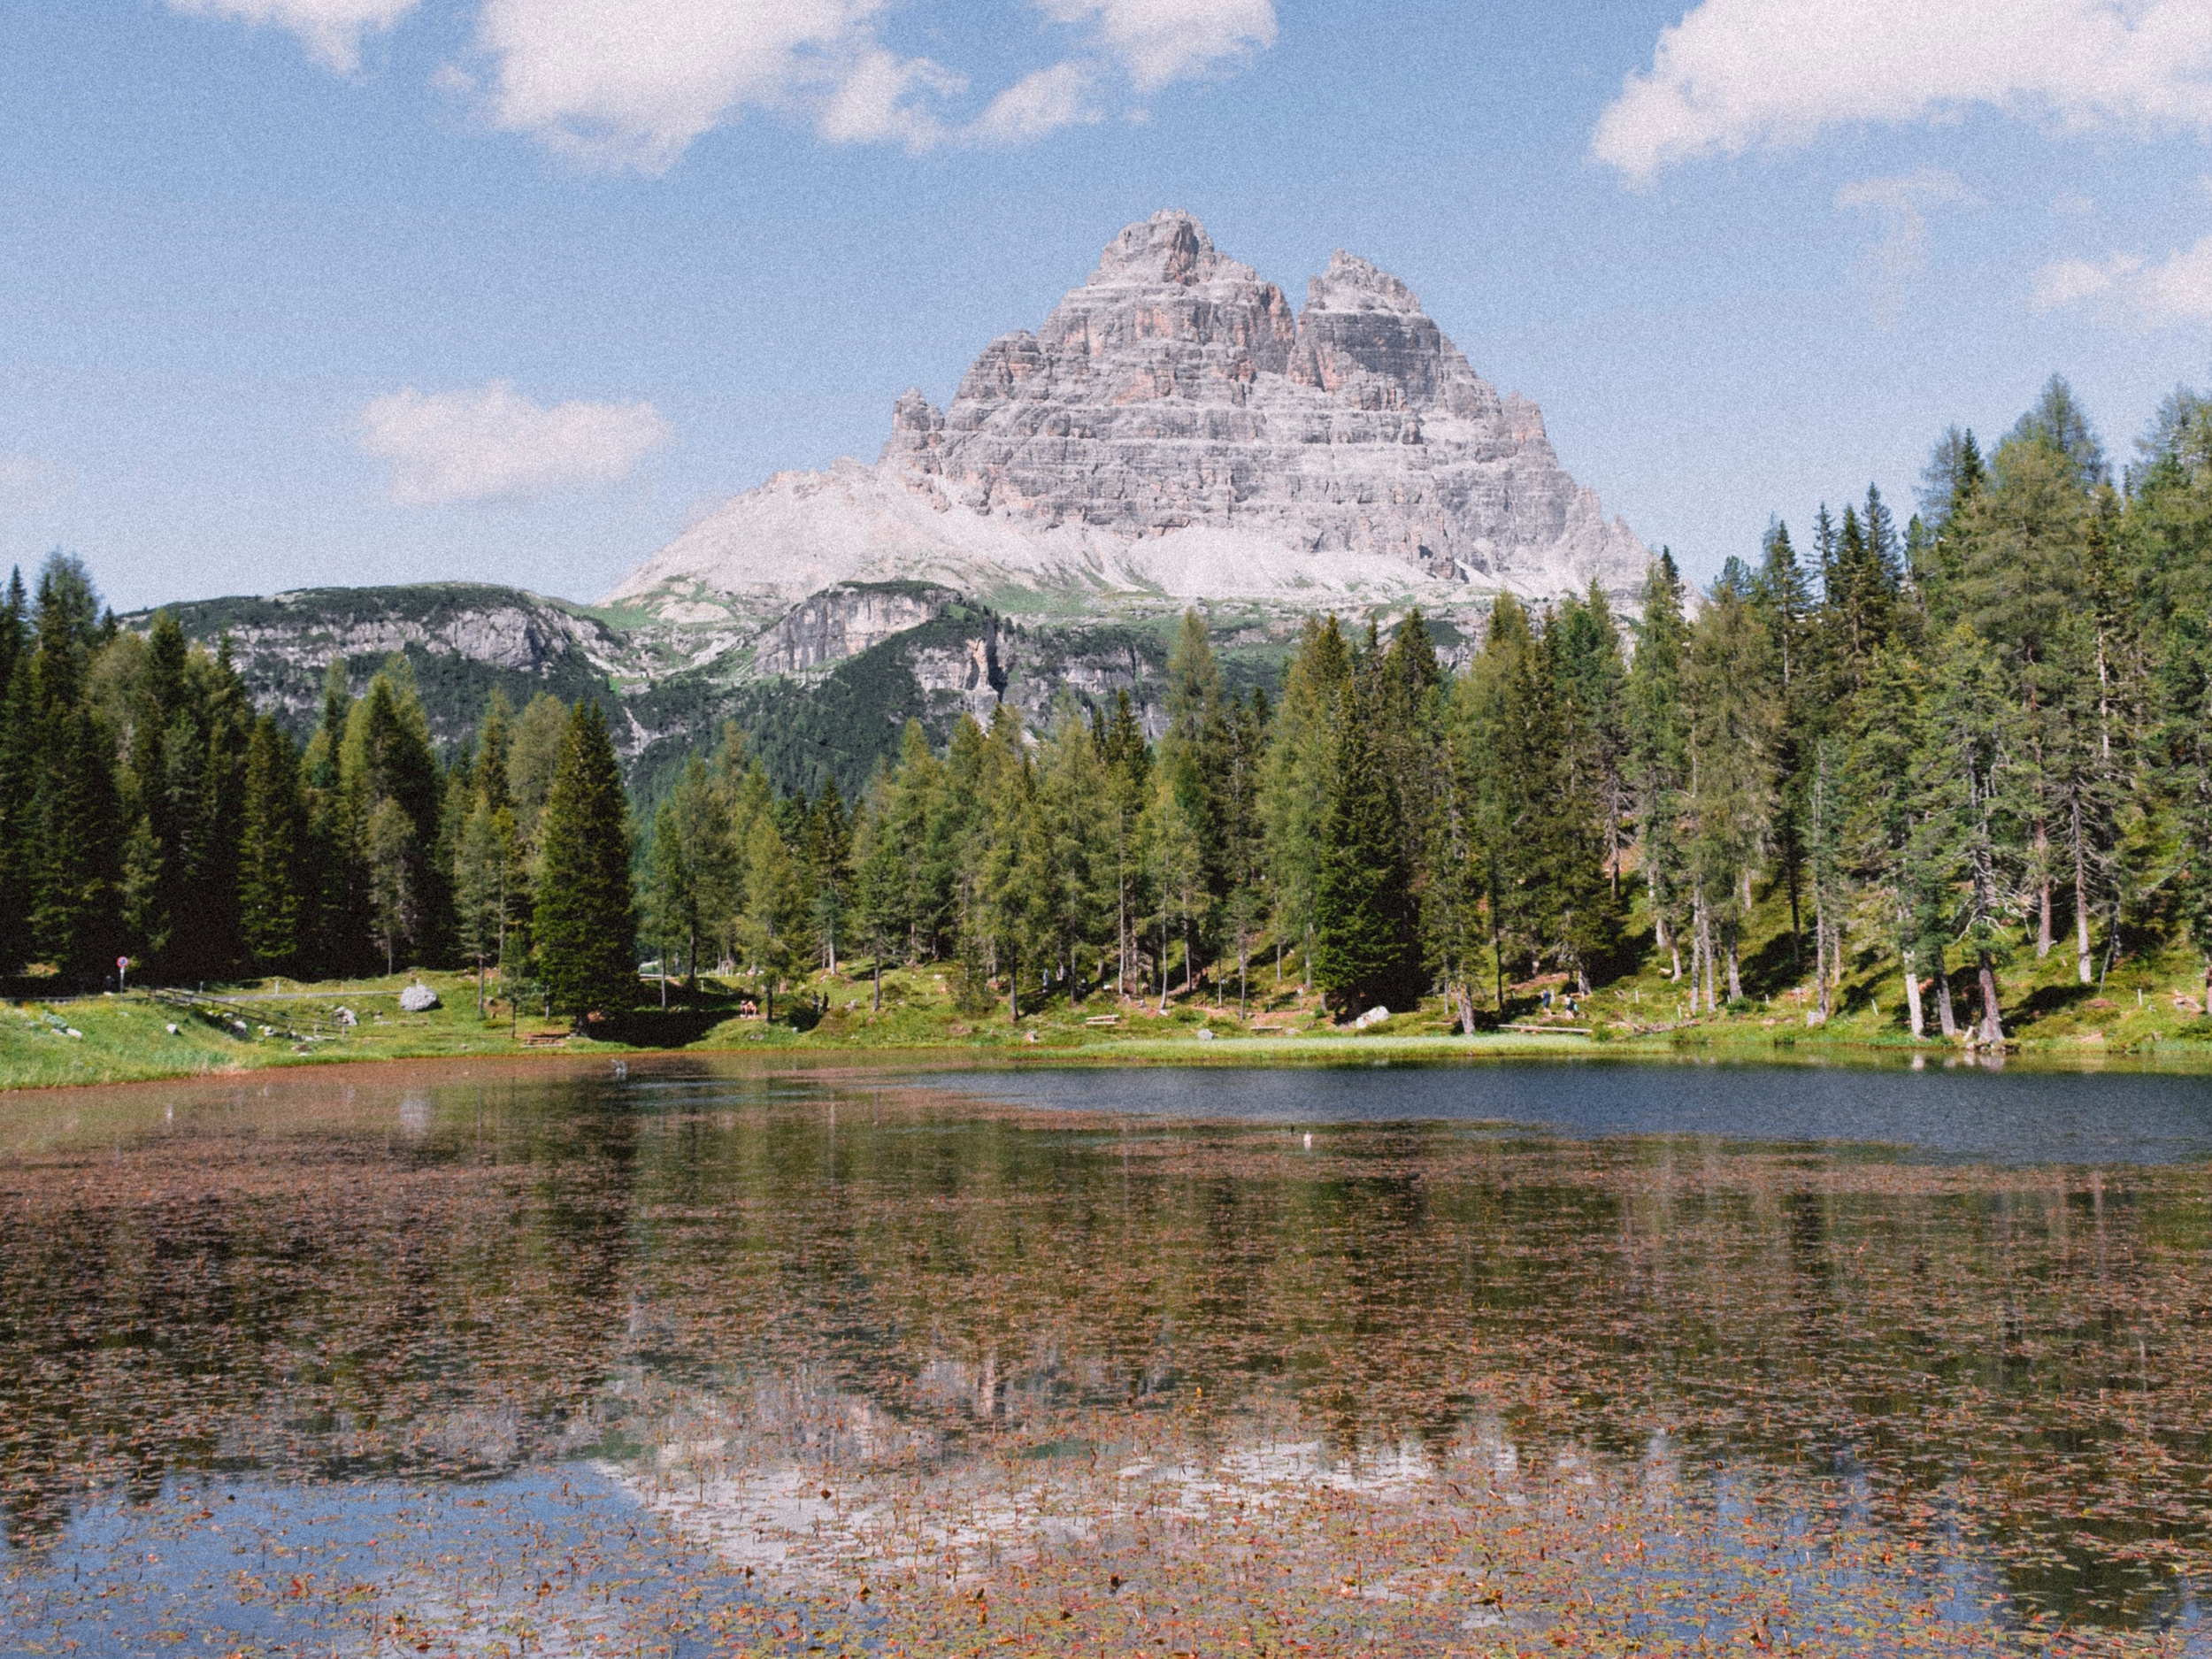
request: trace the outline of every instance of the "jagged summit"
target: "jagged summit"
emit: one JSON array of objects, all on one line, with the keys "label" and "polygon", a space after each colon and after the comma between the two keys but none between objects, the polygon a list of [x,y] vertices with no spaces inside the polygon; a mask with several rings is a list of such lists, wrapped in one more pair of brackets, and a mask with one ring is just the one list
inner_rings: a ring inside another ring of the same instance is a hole
[{"label": "jagged summit", "polygon": [[1038,328],[1001,335],[979,353],[944,411],[912,389],[895,400],[890,436],[872,467],[845,460],[824,473],[785,473],[733,500],[638,568],[608,599],[679,624],[757,624],[833,581],[931,580],[1016,603],[1022,592],[1099,603],[1165,598],[1333,604],[1410,598],[1448,605],[1506,589],[1540,598],[1595,581],[1624,598],[1642,579],[1647,550],[1559,465],[1533,403],[1498,394],[1427,315],[1405,282],[1340,250],[1294,315],[1281,288],[1218,251],[1194,216],[1171,210],[1125,227]]}]

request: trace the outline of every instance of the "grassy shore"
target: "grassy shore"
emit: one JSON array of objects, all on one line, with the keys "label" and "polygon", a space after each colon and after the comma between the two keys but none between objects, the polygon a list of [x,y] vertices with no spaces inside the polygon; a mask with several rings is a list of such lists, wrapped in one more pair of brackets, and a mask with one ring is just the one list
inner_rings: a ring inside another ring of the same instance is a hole
[{"label": "grassy shore", "polygon": [[[1095,993],[1077,1005],[1057,994],[1011,1021],[1002,998],[963,995],[959,970],[946,964],[886,973],[879,1010],[868,977],[821,974],[779,998],[773,1021],[740,1012],[747,987],[709,981],[695,999],[673,985],[664,1011],[656,984],[641,985],[645,1005],[620,1025],[580,1034],[528,1002],[520,1009],[493,993],[480,1014],[473,976],[439,972],[307,986],[284,980],[215,988],[211,1000],[183,1005],[159,991],[0,1005],[0,1088],[13,1089],[240,1072],[273,1066],[551,1052],[781,1052],[1120,1064],[1345,1064],[1363,1059],[1710,1054],[1716,1057],[1824,1057],[1875,1062],[1916,1051],[1948,1057],[1964,1049],[1932,1038],[1915,1044],[1904,1025],[1902,982],[1871,961],[1847,973],[1832,1018],[1809,1025],[1811,995],[1791,972],[1783,928],[1746,962],[1747,996],[1717,1016],[1687,1017],[1686,992],[1653,960],[1567,1011],[1544,1009],[1543,992],[1565,989],[1557,977],[1507,987],[1507,1014],[1471,1038],[1458,1033],[1440,999],[1357,1029],[1337,1024],[1297,984],[1294,960],[1279,984],[1272,961],[1251,972],[1240,1013],[1234,979],[1160,1002]],[[2003,975],[2010,1053],[2063,1064],[2094,1064],[2116,1056],[2212,1068],[2212,1022],[2201,1014],[2194,958],[2130,960],[2098,985],[2079,985],[2072,956],[2055,951],[2039,962],[2028,952]],[[439,992],[438,1008],[403,1013],[398,993],[418,979]]]}]

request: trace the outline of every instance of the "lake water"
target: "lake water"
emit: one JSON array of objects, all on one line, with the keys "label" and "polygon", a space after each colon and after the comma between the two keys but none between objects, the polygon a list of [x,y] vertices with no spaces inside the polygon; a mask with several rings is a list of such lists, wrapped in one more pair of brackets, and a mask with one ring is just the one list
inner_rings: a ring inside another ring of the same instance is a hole
[{"label": "lake water", "polygon": [[1795,1650],[1811,1653],[2212,1652],[2198,1603],[2212,1551],[2212,1087],[2189,1076],[1607,1064],[896,1073],[672,1061],[348,1071],[0,1099],[0,1654],[1457,1653]]}]

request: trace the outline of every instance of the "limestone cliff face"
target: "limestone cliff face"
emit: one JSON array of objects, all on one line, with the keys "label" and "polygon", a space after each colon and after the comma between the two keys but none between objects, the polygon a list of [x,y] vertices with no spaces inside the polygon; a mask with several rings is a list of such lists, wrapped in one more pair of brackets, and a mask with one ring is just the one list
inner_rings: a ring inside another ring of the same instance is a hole
[{"label": "limestone cliff face", "polygon": [[764,633],[756,649],[754,668],[757,674],[799,677],[819,672],[891,637],[927,622],[959,597],[952,590],[919,584],[856,585],[840,584],[809,596]]},{"label": "limestone cliff face", "polygon": [[873,468],[844,462],[827,474],[786,474],[734,500],[640,568],[611,598],[668,616],[764,609],[800,597],[793,580],[926,579],[1003,596],[1008,588],[1318,604],[1395,598],[1448,603],[1505,588],[1541,598],[1593,581],[1626,599],[1643,577],[1646,549],[1558,464],[1535,404],[1485,382],[1399,279],[1340,250],[1295,315],[1280,288],[1220,253],[1190,215],[1166,211],[1121,231],[1087,281],[1063,299],[1038,329],[1002,335],[979,355],[945,411],[910,390],[895,403],[890,437]]}]

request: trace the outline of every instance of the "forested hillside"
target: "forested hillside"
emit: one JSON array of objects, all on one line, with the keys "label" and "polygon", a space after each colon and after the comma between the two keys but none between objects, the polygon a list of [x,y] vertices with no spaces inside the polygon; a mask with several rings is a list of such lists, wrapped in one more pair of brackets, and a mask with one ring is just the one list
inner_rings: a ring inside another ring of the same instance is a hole
[{"label": "forested hillside", "polygon": [[[495,695],[473,737],[442,764],[405,660],[392,661],[357,699],[339,666],[304,749],[250,700],[225,653],[192,647],[165,615],[142,638],[104,618],[82,566],[58,556],[0,609],[0,969],[42,963],[90,983],[121,954],[154,976],[187,979],[481,962],[557,982],[535,938],[588,868],[603,887],[613,840],[634,849],[641,950],[687,972],[745,972],[773,987],[812,967],[924,958],[957,964],[1015,1012],[1040,995],[1236,994],[1255,958],[1283,954],[1345,1011],[1441,994],[1465,1027],[1497,1018],[1514,983],[1555,972],[1585,987],[1657,962],[1694,1013],[1742,997],[1755,915],[1786,914],[1783,938],[1757,941],[1822,1016],[1847,973],[1886,963],[1909,1030],[2003,1040],[2008,971],[2060,952],[2086,985],[2124,957],[2185,948],[2212,960],[2212,401],[2177,392],[2116,473],[2062,381],[1991,449],[1955,429],[1934,450],[1917,511],[1901,529],[1878,490],[1793,530],[1773,522],[1756,561],[1730,560],[1708,593],[1692,596],[1663,555],[1627,626],[1597,592],[1532,611],[1503,598],[1462,672],[1445,666],[1417,611],[1389,627],[1310,620],[1273,696],[1227,685],[1202,621],[1187,617],[1167,664],[1166,731],[1150,741],[1125,697],[1087,703],[1068,690],[1038,730],[1002,703],[987,726],[963,715],[941,747],[915,721],[857,799],[780,791],[760,750],[838,741],[828,730],[694,757],[627,834],[603,806],[586,840],[549,856],[548,799],[597,720],[541,692],[518,711]],[[618,918],[627,892],[591,901]]]}]

